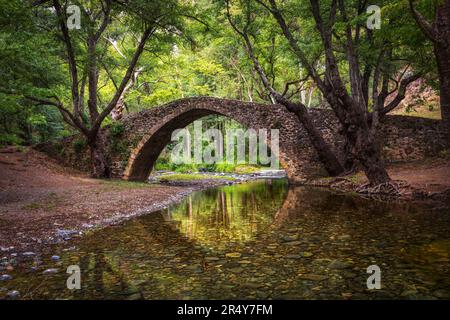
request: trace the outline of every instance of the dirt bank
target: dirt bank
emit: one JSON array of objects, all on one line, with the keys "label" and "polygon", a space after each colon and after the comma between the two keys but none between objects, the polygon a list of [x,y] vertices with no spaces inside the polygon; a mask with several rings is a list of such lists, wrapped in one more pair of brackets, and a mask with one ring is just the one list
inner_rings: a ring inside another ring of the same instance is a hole
[{"label": "dirt bank", "polygon": [[86,229],[109,224],[149,211],[157,210],[179,200],[194,190],[196,187],[184,187],[153,185],[120,181],[107,181],[91,179],[84,174],[60,166],[46,156],[33,150],[26,150],[22,152],[14,148],[0,149],[0,253],[35,251],[42,247],[42,244],[54,242],[69,238]]},{"label": "dirt bank", "polygon": [[[404,163],[390,164],[387,169],[390,176],[393,181],[393,187],[388,186],[385,190],[392,191],[393,189],[398,192],[396,198],[408,200],[419,200],[443,202],[450,205],[450,157],[446,156],[439,158],[431,158],[416,162]],[[368,183],[367,179],[363,173],[359,172],[348,176],[333,178],[321,178],[310,182],[311,185],[325,187],[346,192],[358,192],[364,196],[365,192],[372,188],[364,187]],[[371,194],[375,197],[383,197],[382,190],[378,193]]]}]

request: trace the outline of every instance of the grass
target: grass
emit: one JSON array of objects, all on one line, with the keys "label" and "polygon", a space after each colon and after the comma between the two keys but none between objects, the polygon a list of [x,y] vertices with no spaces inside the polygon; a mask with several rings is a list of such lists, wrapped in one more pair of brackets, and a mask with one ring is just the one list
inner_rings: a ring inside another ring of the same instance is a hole
[{"label": "grass", "polygon": [[234,168],[234,172],[238,174],[249,174],[260,171],[261,168],[260,168],[256,166],[248,165],[239,165]]},{"label": "grass", "polygon": [[44,199],[40,201],[32,202],[23,206],[22,209],[27,210],[37,210],[41,209],[46,210],[50,210],[55,208],[62,203],[62,198],[55,193],[51,192]]},{"label": "grass", "polygon": [[232,177],[222,176],[209,175],[197,174],[172,174],[170,175],[165,175],[159,179],[162,181],[190,181],[201,180],[216,179],[233,181],[236,179]]},{"label": "grass", "polygon": [[400,109],[393,112],[392,114],[407,116],[419,117],[432,119],[439,120],[441,119],[441,114],[439,104],[433,104],[432,108],[430,105],[425,104],[423,105],[417,106],[412,109],[413,110],[408,111],[405,109]]},{"label": "grass", "polygon": [[133,188],[131,189],[145,188],[152,187],[152,185],[146,182],[142,182],[130,181],[115,179],[103,179],[101,180],[100,180],[102,184],[111,187],[121,189],[128,189]]}]

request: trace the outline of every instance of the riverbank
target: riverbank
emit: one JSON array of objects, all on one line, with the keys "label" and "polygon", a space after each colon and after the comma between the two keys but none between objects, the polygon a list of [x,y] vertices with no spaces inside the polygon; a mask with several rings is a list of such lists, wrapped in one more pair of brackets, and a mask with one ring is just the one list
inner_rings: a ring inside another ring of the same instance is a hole
[{"label": "riverbank", "polygon": [[140,183],[112,180],[97,180],[89,178],[86,174],[60,166],[55,161],[43,154],[31,149],[6,148],[0,151],[0,221],[0,252],[2,256],[27,252],[37,253],[48,244],[60,242],[80,235],[88,230],[113,224],[149,212],[155,211],[177,202],[194,191],[225,184],[223,179],[206,180],[202,183],[186,186]]},{"label": "riverbank", "polygon": [[341,177],[329,178],[320,178],[307,183],[312,186],[323,187],[329,188],[341,192],[350,193],[357,193],[361,196],[368,196],[372,198],[379,198],[384,199],[388,197],[405,200],[414,201],[427,201],[440,202],[450,206],[450,157],[448,155],[438,158],[430,158],[415,162],[390,164],[387,169],[389,174],[393,181],[387,185],[375,188],[368,187],[368,182],[363,172]]},{"label": "riverbank", "polygon": [[[0,150],[0,227],[0,252],[2,256],[26,252],[35,252],[45,248],[46,244],[60,242],[80,235],[89,230],[120,222],[127,219],[164,208],[171,204],[178,202],[193,191],[265,177],[260,175],[232,176],[217,174],[213,177],[207,176],[204,180],[200,174],[198,179],[169,179],[167,175],[160,176],[154,184],[129,182],[114,180],[97,180],[89,178],[86,174],[63,167],[47,156],[32,149],[7,148]],[[436,159],[420,163],[398,165],[388,169],[394,179],[408,181],[408,186],[412,191],[413,199],[426,198],[439,200],[439,195],[446,195],[450,187],[450,164],[448,159]],[[364,176],[360,174],[336,179],[323,179],[312,182],[312,185],[326,187],[345,192],[353,191],[364,182]]]}]

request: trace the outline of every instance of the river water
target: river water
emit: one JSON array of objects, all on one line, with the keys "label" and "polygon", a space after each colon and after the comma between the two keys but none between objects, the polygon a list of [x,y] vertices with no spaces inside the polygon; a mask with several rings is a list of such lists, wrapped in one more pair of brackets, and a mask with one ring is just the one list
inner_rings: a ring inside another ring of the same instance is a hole
[{"label": "river water", "polygon": [[[386,202],[367,200],[357,196],[337,194],[327,190],[302,187],[289,187],[284,179],[254,181],[197,192],[167,209],[152,213],[90,233],[67,243],[52,248],[52,253],[61,256],[60,261],[52,261],[49,254],[41,259],[36,257],[19,265],[11,274],[14,279],[0,282],[0,299],[12,290],[18,290],[22,299],[368,299],[425,299],[450,298],[450,213],[448,209],[407,202]],[[66,286],[66,267],[77,264],[81,270],[81,290],[69,290]],[[367,289],[367,267],[377,265],[380,269],[381,289]]]}]

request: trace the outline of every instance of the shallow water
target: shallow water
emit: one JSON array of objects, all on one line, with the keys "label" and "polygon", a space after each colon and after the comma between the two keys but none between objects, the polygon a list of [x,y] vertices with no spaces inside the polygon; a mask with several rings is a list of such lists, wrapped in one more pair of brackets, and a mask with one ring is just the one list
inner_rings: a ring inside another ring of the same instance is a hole
[{"label": "shallow water", "polygon": [[[267,180],[222,187],[194,193],[182,202],[167,209],[99,230],[52,249],[52,253],[62,256],[59,262],[51,261],[49,254],[41,261],[37,258],[21,264],[9,273],[14,279],[0,282],[0,297],[4,297],[9,290],[19,290],[22,299],[271,299],[425,299],[450,298],[450,210],[405,202],[390,203],[366,200],[356,196],[340,195],[326,190],[300,187],[288,188],[286,180]],[[70,291],[66,287],[66,268],[70,265],[79,265],[81,269],[81,290]],[[381,290],[367,290],[367,268],[372,264],[381,268]],[[44,275],[43,270],[57,268],[57,272]]]}]

